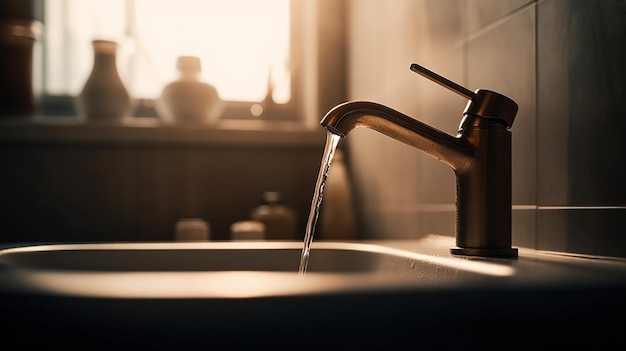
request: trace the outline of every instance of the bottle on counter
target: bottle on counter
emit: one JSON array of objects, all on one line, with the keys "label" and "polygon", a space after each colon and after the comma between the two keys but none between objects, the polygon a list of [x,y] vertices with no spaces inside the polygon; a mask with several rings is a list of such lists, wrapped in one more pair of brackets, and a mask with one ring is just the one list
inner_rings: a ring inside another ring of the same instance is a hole
[{"label": "bottle on counter", "polygon": [[157,111],[163,122],[178,123],[211,123],[218,120],[223,110],[223,103],[216,88],[214,86],[202,81],[200,77],[201,69],[201,62],[199,58],[194,56],[180,56],[177,60],[177,68],[180,73],[179,79],[169,83],[165,86],[160,97],[157,102]]},{"label": "bottle on counter", "polygon": [[236,241],[242,241],[246,240],[251,241],[257,241],[265,239],[265,225],[258,221],[249,220],[245,221],[239,221],[231,224],[230,228],[230,232],[231,240]]},{"label": "bottle on counter", "polygon": [[176,222],[175,227],[175,241],[206,241],[210,240],[210,226],[208,222],[203,219],[199,218],[183,218]]},{"label": "bottle on counter", "polygon": [[324,198],[321,206],[320,217],[320,232],[318,236],[319,240],[354,240],[358,239],[356,214],[352,196],[351,187],[346,163],[344,159],[344,151],[340,149],[336,149],[332,165],[330,170],[325,189]]},{"label": "bottle on counter", "polygon": [[[6,17],[0,20],[0,82],[0,116],[11,116],[34,115],[38,109],[38,94],[34,78],[35,74],[33,64],[36,60],[36,44],[41,34],[43,25],[37,21],[22,19],[10,19]],[[5,10],[9,10],[18,5],[9,5]],[[28,2],[23,2],[27,6]],[[22,8],[22,2],[19,7]]]},{"label": "bottle on counter", "polygon": [[269,240],[298,240],[297,229],[297,217],[295,211],[291,208],[282,203],[282,193],[275,191],[270,191],[263,193],[263,203],[252,211],[251,219],[265,224],[265,238]]}]

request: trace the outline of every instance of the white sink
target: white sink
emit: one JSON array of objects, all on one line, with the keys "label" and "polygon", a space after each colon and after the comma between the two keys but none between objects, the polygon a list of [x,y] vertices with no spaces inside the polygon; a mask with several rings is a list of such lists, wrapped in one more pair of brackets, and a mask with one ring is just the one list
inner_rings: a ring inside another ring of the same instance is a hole
[{"label": "white sink", "polygon": [[[249,348],[260,345],[292,349],[304,341],[305,349],[328,347],[332,338],[335,347],[387,349],[391,346],[414,347],[455,343],[463,347],[484,345],[476,340],[489,340],[490,345],[504,345],[515,339],[515,345],[529,347],[553,338],[556,346],[605,346],[603,342],[620,336],[621,324],[613,324],[607,316],[626,314],[626,260],[593,258],[521,249],[519,259],[484,259],[452,256],[447,249],[455,244],[450,236],[429,236],[418,240],[357,242],[313,242],[308,272],[303,278],[297,274],[302,242],[117,243],[113,244],[61,244],[18,247],[0,251],[0,313],[9,323],[5,335],[26,332],[44,336],[45,345],[65,346],[81,337],[113,348],[154,346],[176,348],[188,344],[204,349],[208,347]],[[600,338],[589,330],[598,326],[604,328]]]},{"label": "white sink", "polygon": [[457,285],[483,278],[502,278],[514,276],[516,270],[505,260],[503,264],[419,253],[378,244],[347,242],[318,242],[313,245],[306,275],[301,276],[297,274],[303,244],[299,242],[208,242],[204,243],[127,243],[105,244],[65,244],[32,246],[3,250],[0,254],[0,260],[6,288],[73,296],[129,298],[249,297],[314,294],[326,292],[382,290],[422,287],[436,284]]}]

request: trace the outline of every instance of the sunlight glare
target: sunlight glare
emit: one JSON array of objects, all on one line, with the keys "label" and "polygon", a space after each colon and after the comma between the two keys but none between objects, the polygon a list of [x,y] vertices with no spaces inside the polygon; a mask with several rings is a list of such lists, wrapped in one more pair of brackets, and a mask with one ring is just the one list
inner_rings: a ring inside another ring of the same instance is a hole
[{"label": "sunlight glare", "polygon": [[[199,56],[202,62],[202,79],[216,86],[223,100],[260,101],[264,99],[271,68],[273,78],[278,78],[279,73],[284,76],[289,64],[289,0],[271,0],[267,1],[251,0],[135,0],[138,49],[146,50],[146,57],[153,61],[145,63],[155,66],[162,84],[176,79],[179,73],[174,69],[177,56],[186,55]],[[274,80],[276,86],[277,100],[289,100],[289,79]],[[157,91],[150,91],[150,95],[160,92],[161,86]],[[154,87],[143,87],[143,89],[154,89]]]}]

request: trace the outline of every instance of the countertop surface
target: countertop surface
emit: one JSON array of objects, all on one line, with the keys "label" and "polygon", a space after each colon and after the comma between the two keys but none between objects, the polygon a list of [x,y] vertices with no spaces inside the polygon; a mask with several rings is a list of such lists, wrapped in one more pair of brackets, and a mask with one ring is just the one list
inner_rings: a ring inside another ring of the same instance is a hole
[{"label": "countertop surface", "polygon": [[[0,289],[13,286],[16,291],[45,293],[84,297],[180,298],[261,297],[296,295],[372,293],[417,292],[432,288],[454,290],[483,288],[522,289],[599,289],[626,286],[626,259],[579,255],[519,248],[519,258],[510,259],[457,256],[451,254],[448,249],[454,245],[454,237],[431,235],[415,240],[378,240],[345,242],[313,241],[310,256],[312,265],[304,279],[295,279],[303,244],[297,241],[283,242],[272,241],[250,242],[225,241],[197,242],[77,243],[4,244],[0,253]],[[200,278],[216,286],[235,273],[247,272],[246,278],[237,277],[230,280],[258,279],[259,284],[271,285],[256,292],[252,283],[241,296],[236,285],[230,290],[212,289],[194,284]],[[132,273],[136,282],[144,278],[143,282],[124,289],[123,277]],[[101,291],[79,282],[90,282],[94,286],[104,286],[114,281],[120,289],[105,288]],[[188,284],[188,289],[169,289],[167,284],[161,284],[168,279],[177,284]],[[162,273],[156,279],[154,272]]]}]

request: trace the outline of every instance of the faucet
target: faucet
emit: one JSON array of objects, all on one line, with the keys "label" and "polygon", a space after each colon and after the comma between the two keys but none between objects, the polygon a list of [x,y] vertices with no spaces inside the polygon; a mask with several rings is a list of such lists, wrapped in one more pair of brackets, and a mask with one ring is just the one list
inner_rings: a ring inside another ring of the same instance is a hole
[{"label": "faucet", "polygon": [[447,164],[454,170],[456,177],[456,246],[449,249],[453,255],[517,258],[518,250],[512,247],[511,222],[511,134],[510,130],[519,106],[511,99],[493,91],[479,89],[473,92],[414,63],[410,65],[411,70],[469,99],[463,114],[458,134],[453,136],[381,104],[365,101],[346,102],[331,109],[321,120],[321,125],[331,132],[344,137],[355,127],[367,127],[413,147]]}]

